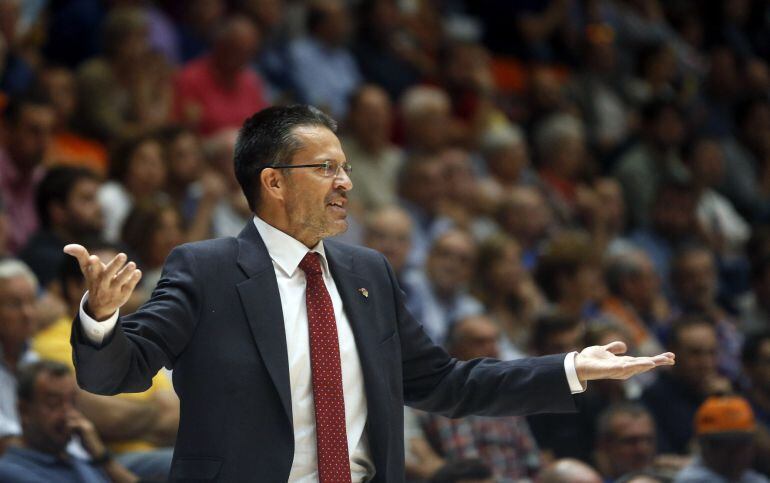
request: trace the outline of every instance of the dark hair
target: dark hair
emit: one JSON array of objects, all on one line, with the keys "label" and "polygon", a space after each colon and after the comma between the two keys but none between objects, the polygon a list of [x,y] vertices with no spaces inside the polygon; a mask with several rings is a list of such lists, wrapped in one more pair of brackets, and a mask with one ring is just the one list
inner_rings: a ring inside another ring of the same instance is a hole
[{"label": "dark hair", "polygon": [[531,346],[537,353],[542,353],[546,345],[548,338],[555,334],[558,334],[572,330],[579,326],[582,322],[580,318],[562,313],[555,312],[541,316],[537,318],[532,331],[531,342]]},{"label": "dark hair", "polygon": [[181,214],[175,205],[167,201],[152,200],[136,204],[127,217],[121,229],[121,239],[127,246],[139,259],[139,265],[146,269],[154,268],[148,266],[152,253],[153,236],[160,226],[163,213],[172,211],[176,213],[181,222],[182,218]]},{"label": "dark hair", "polygon": [[57,378],[63,377],[72,373],[71,369],[67,366],[59,362],[50,360],[40,360],[31,363],[22,365],[18,370],[16,375],[17,381],[17,394],[19,402],[32,402],[34,398],[35,384],[40,374],[45,373]]},{"label": "dark hair", "polygon": [[147,132],[137,135],[125,138],[118,142],[110,154],[109,173],[109,178],[119,181],[123,183],[130,166],[131,160],[137,150],[146,142],[155,142],[162,146],[161,140],[156,132]]},{"label": "dark hair", "polygon": [[611,427],[612,419],[616,416],[622,414],[629,415],[635,418],[646,415],[653,422],[653,417],[647,408],[640,404],[633,402],[624,401],[611,405],[599,413],[596,423],[596,435],[597,441],[605,440],[615,436],[612,432],[613,428]]},{"label": "dark hair", "polygon": [[586,232],[579,230],[570,230],[558,234],[547,243],[539,257],[534,275],[536,281],[550,301],[558,301],[563,295],[560,290],[559,281],[562,276],[574,276],[581,267],[599,264],[599,255],[590,238]]},{"label": "dark hair", "polygon": [[306,30],[310,33],[315,33],[318,28],[328,19],[328,11],[323,4],[322,6],[316,2],[310,2],[307,7],[305,21]]},{"label": "dark hair", "polygon": [[452,461],[446,464],[441,468],[430,478],[429,483],[456,483],[463,480],[474,479],[487,479],[493,476],[491,469],[485,463],[479,459],[460,459],[462,460]]},{"label": "dark hair", "polygon": [[770,340],[770,330],[763,330],[763,331],[749,335],[746,339],[743,346],[741,356],[743,364],[748,367],[754,366],[756,364],[760,348],[765,341]]},{"label": "dark hair", "polygon": [[43,106],[53,108],[53,103],[50,97],[46,93],[39,89],[34,89],[18,96],[11,96],[7,105],[3,111],[3,117],[8,125],[16,125],[20,119],[22,111],[29,106]]},{"label": "dark hair", "polygon": [[294,154],[302,147],[293,132],[295,128],[302,126],[323,126],[336,134],[337,124],[333,119],[316,108],[308,105],[293,105],[291,106],[274,106],[261,110],[246,120],[239,132],[234,151],[234,160],[235,174],[252,211],[256,211],[259,201],[259,185],[257,178],[261,170],[272,165],[289,163]]},{"label": "dark hair", "polygon": [[770,107],[770,100],[767,96],[761,95],[754,95],[742,99],[735,105],[734,112],[735,125],[740,129],[742,129],[749,118],[753,113],[754,109],[758,107]]},{"label": "dark hair", "polygon": [[662,113],[670,109],[676,112],[681,118],[682,114],[682,110],[680,105],[672,98],[666,96],[662,96],[651,99],[641,107],[640,112],[643,123],[648,124],[656,122]]},{"label": "dark hair", "polygon": [[46,174],[38,187],[36,195],[36,209],[40,222],[43,227],[50,227],[51,220],[50,218],[49,207],[51,203],[58,203],[65,204],[67,200],[77,183],[85,179],[99,181],[98,175],[89,169],[81,167],[59,166],[50,169]]},{"label": "dark hair", "polygon": [[667,348],[672,349],[677,347],[681,342],[680,338],[683,331],[693,326],[704,325],[710,327],[715,331],[715,323],[711,318],[704,314],[692,313],[694,314],[687,314],[678,318],[672,323],[668,332],[667,343]]}]

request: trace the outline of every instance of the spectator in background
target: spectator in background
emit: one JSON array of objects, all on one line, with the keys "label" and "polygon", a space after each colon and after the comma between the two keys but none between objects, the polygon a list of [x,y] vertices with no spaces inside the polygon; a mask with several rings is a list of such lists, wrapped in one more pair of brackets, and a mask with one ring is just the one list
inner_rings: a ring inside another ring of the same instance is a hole
[{"label": "spectator in background", "polygon": [[535,280],[542,289],[549,302],[556,311],[569,316],[581,318],[596,315],[598,310],[597,304],[604,296],[604,289],[602,281],[598,255],[595,250],[588,235],[581,231],[565,231],[556,235],[547,242],[543,248],[534,273]]},{"label": "spectator in background", "polygon": [[601,477],[592,467],[581,461],[571,458],[565,458],[555,461],[544,469],[539,476],[538,482],[543,483],[602,483]]},{"label": "spectator in background", "polygon": [[418,268],[422,267],[425,261],[429,247],[436,237],[453,226],[451,219],[444,215],[442,210],[446,197],[446,186],[443,182],[443,167],[440,158],[433,156],[420,156],[407,159],[399,174],[398,187],[400,203],[407,212],[412,220],[413,226],[411,249],[408,261],[410,267]]},{"label": "spectator in background", "polygon": [[216,207],[226,195],[227,186],[223,175],[207,165],[200,138],[191,130],[183,127],[170,126],[159,133],[163,142],[168,171],[166,191],[183,218],[186,241],[196,241],[210,238],[213,231],[213,220]]},{"label": "spectator in background", "polygon": [[391,143],[392,126],[393,120],[391,102],[382,88],[368,83],[356,90],[351,96],[346,127],[346,134],[341,141],[346,156],[355,166],[350,176],[355,188],[350,192],[349,199],[357,205],[359,217],[364,211],[370,211],[396,202],[397,176],[403,161],[403,155],[400,149]]},{"label": "spectator in background", "polygon": [[740,374],[740,350],[744,336],[737,331],[737,323],[717,302],[718,284],[716,262],[712,253],[707,247],[697,245],[684,248],[677,253],[672,262],[671,280],[679,307],[680,312],[687,314],[695,314],[713,323],[718,339],[717,366],[721,374],[729,377],[731,381],[738,382]]},{"label": "spectator in background", "polygon": [[734,481],[744,483],[767,483],[768,479],[750,469],[754,457],[756,425],[754,415],[748,403],[738,395],[729,397],[711,397],[702,404],[695,415],[695,431],[697,435],[700,449],[698,457],[677,475],[674,483],[698,483],[708,481]]},{"label": "spectator in background", "polygon": [[483,190],[493,191],[497,198],[503,198],[510,189],[519,186],[527,186],[536,185],[538,181],[537,173],[532,169],[526,140],[523,132],[518,126],[506,123],[494,126],[484,131],[480,139],[480,152],[484,160],[489,176],[482,182]]},{"label": "spectator in background", "polygon": [[111,155],[110,172],[110,180],[101,187],[98,196],[105,217],[104,238],[108,241],[116,243],[119,239],[120,231],[125,219],[135,204],[166,196],[162,191],[167,178],[167,171],[161,140],[153,133],[125,139],[120,142]]},{"label": "spectator in background", "polygon": [[519,242],[521,249],[522,263],[524,268],[531,271],[535,268],[542,244],[546,241],[556,225],[551,207],[546,201],[541,191],[534,187],[517,187],[511,189],[508,195],[504,196],[497,210],[497,221],[504,232]]},{"label": "spectator in background", "polygon": [[738,103],[735,109],[735,131],[732,137],[724,138],[723,145],[725,160],[725,177],[720,188],[742,213],[751,219],[759,219],[766,222],[770,213],[770,198],[768,198],[768,184],[770,180],[769,169],[770,147],[770,102],[766,94],[747,98]]},{"label": "spectator in background", "polygon": [[268,106],[263,81],[250,65],[258,50],[260,39],[260,34],[253,22],[246,17],[236,16],[228,19],[217,29],[212,46],[208,53],[189,62],[178,72],[174,81],[175,94],[174,105],[174,116],[180,122],[194,129],[202,135],[207,136],[227,128],[238,128],[248,116]]},{"label": "spectator in background", "polygon": [[436,344],[442,344],[452,324],[461,318],[479,314],[484,310],[481,303],[468,293],[468,287],[475,269],[477,256],[477,245],[469,233],[460,230],[452,229],[437,237],[430,249],[424,271],[414,270],[404,275],[404,282],[408,288],[407,299],[409,306],[415,309],[414,316],[421,321],[426,332]]},{"label": "spectator in background", "polygon": [[173,248],[185,241],[181,214],[175,206],[167,201],[163,202],[149,200],[135,205],[132,210],[126,218],[122,228],[121,239],[138,258],[137,263],[143,274],[139,287],[150,294],[160,278],[164,261]]},{"label": "spectator in background", "polygon": [[451,113],[451,102],[446,92],[435,86],[418,85],[410,88],[403,94],[399,102],[399,109],[404,131],[405,150],[409,154],[428,155],[437,154],[449,144],[452,138]]},{"label": "spectator in background", "polygon": [[658,429],[658,449],[663,453],[686,454],[690,452],[693,434],[692,422],[698,407],[710,394],[730,392],[731,388],[729,381],[718,373],[717,364],[718,338],[713,324],[699,317],[691,316],[679,319],[672,324],[669,335],[667,348],[677,354],[677,363],[670,372],[659,372],[657,380],[642,393],[642,401],[653,415]]},{"label": "spectator in background", "polygon": [[742,349],[742,361],[744,370],[748,379],[748,383],[745,394],[753,409],[754,414],[766,432],[770,427],[770,331],[766,330],[748,337]]},{"label": "spectator in background", "polygon": [[604,314],[621,324],[629,333],[640,355],[658,353],[661,348],[660,335],[665,325],[670,319],[670,308],[660,289],[660,280],[650,259],[643,251],[633,248],[628,248],[609,257],[605,264],[604,275],[609,294],[603,301],[601,309]]},{"label": "spectator in background", "polygon": [[428,483],[491,483],[495,481],[492,472],[489,467],[479,460],[473,459],[471,460],[463,460],[448,463],[437,471],[428,481]]},{"label": "spectator in background", "polygon": [[645,227],[649,225],[656,195],[665,181],[671,179],[682,181],[687,180],[688,174],[679,156],[679,151],[684,141],[685,126],[679,106],[674,102],[663,99],[654,99],[644,105],[641,110],[642,122],[641,140],[619,158],[613,174],[622,184],[631,223],[633,227]]},{"label": "spectator in background", "polygon": [[487,202],[476,175],[470,153],[464,149],[456,148],[448,148],[441,153],[440,157],[447,196],[442,210],[455,226],[469,231],[479,240],[485,239],[498,230],[493,220],[488,216],[492,210]]},{"label": "spectator in background", "polygon": [[[143,392],[106,397],[92,394],[79,388],[76,393],[77,407],[95,427],[101,437],[119,462],[143,478],[165,479],[171,467],[172,450],[179,421],[179,401],[173,390],[167,372],[161,371],[153,377],[151,388]],[[59,266],[58,289],[67,305],[65,313],[51,325],[38,332],[29,342],[35,353],[42,358],[63,364],[70,369],[74,369],[70,339],[72,331],[72,316],[78,312],[85,287],[85,282],[77,262],[68,256]],[[96,244],[92,253],[102,260],[112,259],[119,251],[108,244]],[[138,290],[120,311],[124,313],[130,313],[143,303],[148,294]]]},{"label": "spectator in background", "polygon": [[37,308],[37,281],[31,270],[22,262],[12,258],[0,260],[0,454],[10,445],[18,443],[21,432],[21,422],[18,413],[16,391],[17,384],[16,373],[19,367],[25,363],[36,360],[37,356],[29,349],[28,340],[36,330]]},{"label": "spectator in background", "polygon": [[752,262],[750,274],[751,292],[747,294],[739,300],[739,319],[742,332],[750,334],[770,329],[770,254],[766,254],[759,257]]},{"label": "spectator in background", "polygon": [[289,48],[291,41],[291,34],[288,20],[290,4],[285,0],[251,0],[243,5],[244,13],[251,18],[261,32],[262,38],[261,45],[256,58],[256,66],[268,84],[271,92],[271,99],[279,103],[284,99],[291,98],[295,90],[291,78],[291,62],[289,52]]},{"label": "spectator in background", "polygon": [[[546,460],[561,458],[577,458],[586,462],[591,461],[591,453],[594,442],[594,431],[595,421],[587,410],[586,397],[590,392],[573,396],[579,413],[571,414],[543,414],[528,416],[527,420],[531,430]],[[530,343],[530,354],[538,356],[547,354],[554,350],[570,352],[582,348],[587,325],[580,318],[556,312],[550,312],[538,317],[533,328]]]},{"label": "spectator in background", "polygon": [[81,100],[78,95],[76,81],[73,71],[63,66],[51,65],[43,68],[39,74],[39,88],[49,96],[56,111],[56,118],[53,137],[49,151],[46,157],[46,164],[50,166],[62,164],[88,168],[103,177],[107,171],[107,153],[103,144],[83,136],[74,131],[75,117]]},{"label": "spectator in background", "polygon": [[698,221],[710,246],[723,258],[734,259],[740,255],[751,234],[750,226],[734,208],[731,202],[715,190],[724,180],[724,157],[722,147],[716,138],[697,137],[685,148],[684,161],[690,170],[694,191],[698,201],[696,211]]},{"label": "spectator in background", "polygon": [[209,164],[213,170],[223,175],[226,187],[224,198],[219,202],[215,210],[212,224],[213,224],[213,237],[234,236],[238,234],[245,223],[253,217],[235,176],[232,159],[238,130],[234,129],[227,129],[208,138],[204,143],[204,152]]},{"label": "spectator in background", "polygon": [[588,187],[582,183],[587,171],[587,153],[585,143],[585,129],[581,120],[570,114],[558,113],[547,118],[536,128],[534,139],[540,174],[548,198],[558,218],[565,224],[574,224],[587,215],[584,200]]},{"label": "spectator in background", "polygon": [[363,81],[357,64],[347,45],[351,34],[351,24],[350,13],[345,2],[341,0],[314,0],[307,5],[306,26],[307,36],[294,40],[290,46],[290,56],[292,64],[292,77],[298,99],[303,102],[312,104],[328,112],[335,117],[341,119],[346,115],[349,97]]},{"label": "spectator in background", "polygon": [[188,62],[204,54],[213,44],[216,33],[226,14],[226,2],[222,0],[192,0],[185,3],[180,16],[180,21],[177,28],[180,53],[182,62]]},{"label": "spectator in background", "polygon": [[500,233],[487,239],[480,244],[476,276],[473,286],[473,292],[485,306],[485,310],[500,328],[501,336],[499,346],[502,359],[511,359],[522,357],[527,350],[536,314],[543,310],[545,301],[529,272],[522,267],[520,246],[515,239]]},{"label": "spectator in background", "polygon": [[[452,419],[435,414],[425,413],[421,419],[421,424],[426,437],[440,455],[448,461],[456,461],[461,459],[478,458],[491,468],[494,476],[494,482],[511,482],[533,477],[540,470],[540,459],[537,446],[524,417],[493,418],[481,416],[473,416],[457,419]],[[450,355],[460,360],[468,360],[486,357],[498,359],[500,355],[497,344],[501,332],[490,319],[484,316],[471,316],[459,320],[453,325],[448,335],[446,344]]]},{"label": "spectator in background", "polygon": [[65,245],[76,241],[98,237],[103,227],[103,216],[97,197],[101,182],[95,173],[85,168],[63,167],[55,167],[48,171],[38,187],[36,195],[37,214],[40,221],[40,228],[30,239],[18,256],[29,265],[37,277],[41,286],[45,287],[56,278],[58,268],[65,256],[62,250]]},{"label": "spectator in background", "polygon": [[158,127],[168,120],[171,104],[170,70],[163,55],[150,50],[148,30],[148,19],[145,11],[136,7],[121,7],[109,11],[103,25],[104,56],[92,58],[79,66],[77,74],[79,103],[78,126],[83,132],[103,142],[138,134]]},{"label": "spectator in background", "polygon": [[3,20],[0,30],[1,53],[0,58],[0,91],[9,95],[18,95],[23,92],[34,82],[35,74],[34,67],[25,55],[21,44],[20,19],[21,0],[7,0],[0,3],[0,16]]},{"label": "spectator in background", "polygon": [[[138,481],[137,477],[112,458],[94,427],[74,406],[77,387],[74,375],[66,365],[49,361],[38,361],[20,369],[18,381],[18,398],[22,429],[21,445],[9,448],[0,460],[0,479],[11,482],[78,481],[93,483],[126,483]],[[65,449],[73,436],[77,436],[88,454],[90,462],[68,454]]]},{"label": "spectator in background", "polygon": [[614,481],[626,474],[641,471],[649,468],[653,465],[656,454],[656,435],[655,424],[651,414],[644,407],[634,403],[624,403],[611,406],[601,413],[597,421],[596,464],[605,481]]},{"label": "spectator in background", "polygon": [[408,291],[408,286],[403,282],[406,269],[407,256],[410,250],[412,230],[412,221],[406,211],[394,205],[379,208],[368,215],[365,221],[364,227],[363,244],[368,247],[376,250],[383,254],[391,265],[402,288]]},{"label": "spectator in background", "polygon": [[35,194],[37,187],[46,170],[42,165],[45,155],[50,147],[55,120],[55,111],[50,100],[44,96],[32,94],[13,98],[4,110],[3,145],[0,149],[0,192],[9,221],[14,230],[9,230],[9,246],[11,253],[17,253],[38,228],[38,221],[35,206]]},{"label": "spectator in background", "polygon": [[606,24],[597,22],[586,26],[583,42],[583,55],[586,63],[585,69],[572,79],[568,88],[568,97],[574,100],[579,108],[586,125],[588,143],[596,152],[603,166],[607,166],[627,141],[632,129],[632,110],[623,88],[624,78],[617,37],[618,33]]},{"label": "spectator in background", "polygon": [[357,39],[353,51],[363,76],[366,80],[382,87],[391,99],[398,99],[407,88],[417,83],[430,69],[431,63],[409,35],[404,26],[405,20],[397,0],[365,0],[359,4],[358,17],[359,22]]},{"label": "spectator in background", "polygon": [[674,181],[670,181],[661,186],[656,195],[651,214],[651,226],[647,228],[634,230],[629,237],[630,241],[644,251],[650,257],[663,284],[666,295],[671,295],[670,274],[671,261],[677,250],[686,245],[697,242],[701,238],[696,215],[696,194],[690,185]]}]

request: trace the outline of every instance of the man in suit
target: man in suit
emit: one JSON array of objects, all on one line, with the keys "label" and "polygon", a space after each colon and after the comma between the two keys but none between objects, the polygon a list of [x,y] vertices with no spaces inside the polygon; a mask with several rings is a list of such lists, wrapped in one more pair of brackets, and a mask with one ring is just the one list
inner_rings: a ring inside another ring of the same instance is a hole
[{"label": "man in suit", "polygon": [[586,349],[582,352],[507,362],[483,359],[459,363],[431,341],[408,311],[391,267],[379,252],[323,240],[346,229],[347,192],[352,188],[347,161],[336,136],[334,121],[313,107],[269,107],[246,120],[235,148],[235,173],[255,215],[238,237],[204,241],[180,246],[169,255],[161,279],[150,300],[135,313],[118,319],[118,311],[142,275],[123,253],[105,264],[80,245],[68,245],[64,250],[77,258],[89,286],[71,334],[78,380],[83,389],[103,394],[145,390],[160,366],[173,368],[174,385],[181,401],[180,423],[170,480],[297,482],[402,481],[404,477],[403,404],[456,417],[468,414],[501,415],[573,410],[571,392],[583,390],[584,381],[608,377],[624,378],[659,365],[673,363],[673,353],[645,359],[615,356],[626,348],[620,343]]}]

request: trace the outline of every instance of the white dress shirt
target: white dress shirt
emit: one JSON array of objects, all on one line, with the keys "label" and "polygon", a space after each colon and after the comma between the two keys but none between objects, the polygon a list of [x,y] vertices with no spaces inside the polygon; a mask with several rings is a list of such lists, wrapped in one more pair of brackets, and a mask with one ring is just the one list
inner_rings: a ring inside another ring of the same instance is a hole
[{"label": "white dress shirt", "polygon": [[[272,260],[277,280],[284,320],[289,366],[295,449],[289,482],[304,483],[318,482],[314,407],[312,389],[308,325],[305,298],[306,281],[304,272],[297,266],[308,251],[320,253],[324,281],[332,301],[339,337],[346,424],[352,481],[356,483],[370,480],[375,473],[365,429],[367,418],[367,404],[361,366],[353,334],[335,283],[330,273],[322,241],[310,250],[305,245],[255,216],[254,222]],[[98,322],[85,312],[84,305],[88,295],[87,291],[81,302],[80,317],[84,332],[90,341],[99,344],[111,334],[118,319],[119,311],[104,321]],[[573,351],[564,359],[565,370],[572,394],[584,391],[575,371]]]}]

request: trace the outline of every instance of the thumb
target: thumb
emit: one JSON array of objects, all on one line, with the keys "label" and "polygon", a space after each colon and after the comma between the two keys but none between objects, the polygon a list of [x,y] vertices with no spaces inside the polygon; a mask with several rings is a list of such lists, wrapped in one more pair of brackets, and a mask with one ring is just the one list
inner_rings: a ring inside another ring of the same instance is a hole
[{"label": "thumb", "polygon": [[625,343],[621,341],[614,341],[610,343],[603,346],[604,349],[612,353],[617,355],[619,354],[623,354],[627,351],[627,347]]},{"label": "thumb", "polygon": [[63,252],[67,254],[76,258],[80,266],[81,270],[85,271],[85,270],[88,265],[88,260],[90,255],[88,251],[84,246],[77,244],[68,244],[63,248]]}]

